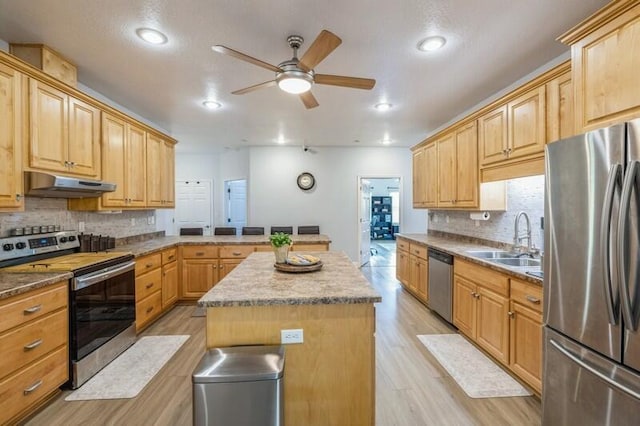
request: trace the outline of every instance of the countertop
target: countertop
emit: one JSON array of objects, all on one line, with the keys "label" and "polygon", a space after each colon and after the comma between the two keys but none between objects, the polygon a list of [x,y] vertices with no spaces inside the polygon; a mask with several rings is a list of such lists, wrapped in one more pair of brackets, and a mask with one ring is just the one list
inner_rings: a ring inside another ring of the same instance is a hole
[{"label": "countertop", "polygon": [[[114,249],[118,251],[129,251],[136,257],[142,256],[154,253],[154,252],[181,245],[245,245],[270,244],[269,235],[247,235],[243,236],[168,236],[156,238],[150,240],[119,246]],[[319,234],[305,234],[301,235],[291,235],[292,243],[305,244],[330,244],[331,240],[327,235]]]},{"label": "countertop", "polygon": [[34,273],[6,273],[0,272],[0,300],[14,296],[63,281],[69,280],[74,275],[68,272]]},{"label": "countertop", "polygon": [[274,267],[274,253],[257,252],[252,254],[199,300],[197,305],[205,307],[258,306],[271,305],[336,304],[376,303],[383,300],[346,254],[342,252],[316,252],[310,253],[322,259],[323,267],[319,271],[304,273],[289,273],[277,271]]},{"label": "countertop", "polygon": [[489,268],[504,273],[508,274],[524,281],[542,286],[543,280],[537,277],[526,274],[522,268],[511,267],[494,263],[469,255],[466,251],[473,250],[496,250],[496,248],[488,246],[461,240],[461,239],[427,235],[428,234],[406,234],[398,233],[396,237],[403,238],[411,242],[441,250],[454,256]]}]

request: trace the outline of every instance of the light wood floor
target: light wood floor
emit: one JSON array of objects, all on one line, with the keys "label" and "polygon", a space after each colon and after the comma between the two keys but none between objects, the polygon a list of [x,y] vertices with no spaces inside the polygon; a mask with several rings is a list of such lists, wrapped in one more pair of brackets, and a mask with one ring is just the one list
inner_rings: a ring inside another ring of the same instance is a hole
[{"label": "light wood floor", "polygon": [[[366,267],[362,271],[383,296],[383,302],[377,305],[376,358],[376,424],[380,426],[456,425],[540,425],[540,402],[533,397],[470,399],[415,337],[419,334],[452,333],[453,329],[400,288],[395,278],[395,267]],[[68,392],[64,392],[28,421],[28,425],[66,426],[75,425],[191,425],[191,374],[205,349],[204,317],[191,317],[194,306],[177,306],[162,319],[145,331],[143,335],[190,334],[190,338],[174,357],[136,398],[126,400],[65,402],[64,398]]]}]

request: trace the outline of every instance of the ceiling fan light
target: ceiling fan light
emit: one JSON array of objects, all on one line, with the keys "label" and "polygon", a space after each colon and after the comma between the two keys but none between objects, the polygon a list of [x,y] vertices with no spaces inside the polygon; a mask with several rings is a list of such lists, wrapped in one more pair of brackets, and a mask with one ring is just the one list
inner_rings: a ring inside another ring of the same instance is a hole
[{"label": "ceiling fan light", "polygon": [[286,92],[293,94],[298,94],[303,93],[311,89],[311,82],[306,79],[297,77],[285,77],[278,80],[278,84],[279,88]]}]

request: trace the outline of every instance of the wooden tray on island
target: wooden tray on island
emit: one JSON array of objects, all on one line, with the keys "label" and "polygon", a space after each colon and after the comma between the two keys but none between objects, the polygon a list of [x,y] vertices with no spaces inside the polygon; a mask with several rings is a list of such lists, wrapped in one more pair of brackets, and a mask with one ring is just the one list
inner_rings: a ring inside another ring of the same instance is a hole
[{"label": "wooden tray on island", "polygon": [[274,265],[275,269],[283,272],[294,273],[304,273],[317,271],[321,269],[323,265],[322,260],[317,263],[312,265],[294,265],[286,263],[275,263]]}]

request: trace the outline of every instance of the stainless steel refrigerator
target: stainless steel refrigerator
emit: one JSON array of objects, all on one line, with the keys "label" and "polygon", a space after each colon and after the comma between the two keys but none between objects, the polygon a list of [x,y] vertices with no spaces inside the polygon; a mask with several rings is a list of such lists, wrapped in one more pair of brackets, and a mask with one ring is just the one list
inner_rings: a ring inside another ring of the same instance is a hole
[{"label": "stainless steel refrigerator", "polygon": [[549,144],[546,148],[545,215],[544,303],[543,425],[617,425],[640,424],[640,335],[638,329],[640,314],[640,215],[640,119]]}]

